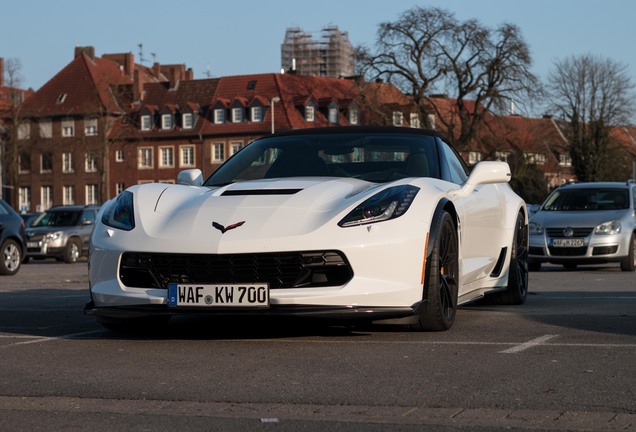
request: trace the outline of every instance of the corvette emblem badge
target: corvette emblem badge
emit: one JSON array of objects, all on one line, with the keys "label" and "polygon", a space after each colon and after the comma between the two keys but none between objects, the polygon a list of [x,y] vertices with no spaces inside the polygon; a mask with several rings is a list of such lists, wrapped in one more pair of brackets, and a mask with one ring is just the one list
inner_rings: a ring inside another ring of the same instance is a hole
[{"label": "corvette emblem badge", "polygon": [[216,222],[212,222],[212,226],[217,229],[223,234],[228,231],[237,228],[241,226],[246,222],[242,221],[237,223],[229,225],[226,227]]}]

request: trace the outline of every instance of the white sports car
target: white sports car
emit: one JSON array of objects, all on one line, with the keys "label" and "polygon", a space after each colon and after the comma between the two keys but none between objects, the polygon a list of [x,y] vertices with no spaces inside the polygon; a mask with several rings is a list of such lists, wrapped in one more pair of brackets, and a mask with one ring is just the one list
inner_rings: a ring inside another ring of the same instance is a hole
[{"label": "white sports car", "polygon": [[436,132],[405,128],[338,127],[292,131],[258,139],[237,153],[203,182],[200,170],[182,171],[176,184],[135,184],[102,207],[92,238],[89,266],[91,300],[84,310],[109,329],[129,329],[131,325],[164,323],[174,314],[282,315],[408,323],[415,330],[446,330],[453,325],[458,305],[486,297],[499,304],[524,304],[528,283],[528,226],[525,202],[509,188],[510,170],[506,162],[481,162],[470,171],[455,151]]}]

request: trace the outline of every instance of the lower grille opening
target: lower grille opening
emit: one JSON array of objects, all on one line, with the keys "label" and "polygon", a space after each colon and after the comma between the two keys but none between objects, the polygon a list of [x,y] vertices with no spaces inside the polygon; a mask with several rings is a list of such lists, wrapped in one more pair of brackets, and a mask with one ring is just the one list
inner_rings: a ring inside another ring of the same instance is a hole
[{"label": "lower grille opening", "polygon": [[167,288],[169,283],[194,283],[203,284],[232,283],[268,283],[271,289],[284,288],[306,288],[345,285],[353,276],[353,271],[344,254],[338,251],[305,251],[295,252],[242,254],[172,254],[150,253],[125,253],[122,257],[119,272],[120,282],[129,287],[152,288]]}]

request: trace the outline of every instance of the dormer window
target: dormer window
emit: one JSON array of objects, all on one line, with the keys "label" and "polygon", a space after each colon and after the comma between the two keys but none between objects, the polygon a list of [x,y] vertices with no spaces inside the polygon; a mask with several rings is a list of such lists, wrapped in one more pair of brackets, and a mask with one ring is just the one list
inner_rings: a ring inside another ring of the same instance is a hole
[{"label": "dormer window", "polygon": [[349,123],[352,125],[357,125],[359,122],[359,112],[357,108],[358,107],[354,107],[349,110],[348,117]]},{"label": "dormer window", "polygon": [[305,120],[309,122],[314,122],[315,120],[315,109],[313,105],[309,105],[305,106]]},{"label": "dormer window", "polygon": [[244,117],[243,113],[244,111],[242,107],[235,107],[231,109],[232,119],[232,123],[239,123],[243,122],[243,117]]},{"label": "dormer window", "polygon": [[193,114],[191,113],[183,113],[182,116],[182,121],[183,129],[192,129],[193,127]]},{"label": "dormer window", "polygon": [[333,106],[331,106],[328,111],[328,115],[329,123],[338,123],[338,116],[339,112],[337,107]]},{"label": "dormer window", "polygon": [[152,120],[150,115],[146,114],[141,116],[141,130],[144,131],[150,131],[152,128]]},{"label": "dormer window", "polygon": [[393,122],[393,126],[397,126],[400,127],[403,125],[403,113],[399,111],[394,111],[392,115]]},{"label": "dormer window", "polygon": [[263,120],[263,108],[260,106],[253,106],[250,108],[251,116],[251,121],[254,122],[262,122]]},{"label": "dormer window", "polygon": [[172,129],[173,125],[173,118],[172,114],[162,114],[161,119],[161,126],[162,130],[168,130]]},{"label": "dormer window", "polygon": [[214,118],[213,120],[215,124],[221,124],[225,123],[225,109],[221,108],[215,108],[213,114]]}]

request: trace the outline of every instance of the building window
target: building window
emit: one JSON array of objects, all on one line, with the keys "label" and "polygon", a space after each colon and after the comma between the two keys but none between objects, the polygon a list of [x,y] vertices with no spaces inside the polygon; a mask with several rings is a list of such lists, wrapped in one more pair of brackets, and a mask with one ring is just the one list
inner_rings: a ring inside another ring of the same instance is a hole
[{"label": "building window", "polygon": [[19,187],[18,192],[18,197],[19,201],[18,203],[20,212],[25,213],[29,212],[31,207],[31,193],[29,187]]},{"label": "building window", "polygon": [[19,124],[18,129],[17,137],[19,140],[23,140],[30,139],[30,123],[25,122]]},{"label": "building window", "polygon": [[97,196],[97,185],[93,184],[87,184],[86,187],[86,204],[88,205],[92,205],[97,204],[98,201]]},{"label": "building window", "polygon": [[329,122],[332,123],[337,123],[338,121],[338,108],[336,107],[333,107],[329,108]]},{"label": "building window", "polygon": [[305,119],[307,122],[311,122],[315,121],[315,110],[313,106],[310,105],[305,107]]},{"label": "building window", "polygon": [[56,100],[56,104],[60,104],[64,103],[65,99],[66,99],[67,95],[66,93],[59,94]]},{"label": "building window", "polygon": [[225,109],[219,108],[215,109],[214,110],[214,123],[217,124],[221,124],[225,123]]},{"label": "building window", "polygon": [[139,149],[138,168],[143,169],[153,168],[153,149],[150,147],[143,147]]},{"label": "building window", "polygon": [[569,154],[560,154],[559,157],[559,165],[561,166],[568,167],[572,166],[572,160]]},{"label": "building window", "polygon": [[510,157],[510,152],[508,151],[496,151],[495,154],[495,159],[499,161],[502,161],[507,162],[509,155]]},{"label": "building window", "polygon": [[41,195],[40,199],[41,205],[41,211],[44,211],[48,209],[52,206],[53,202],[53,191],[52,186],[42,186],[41,189]]},{"label": "building window", "polygon": [[118,162],[123,162],[124,160],[124,151],[122,150],[116,150],[115,155],[115,161]]},{"label": "building window", "polygon": [[357,108],[352,108],[354,109],[350,109],[349,114],[349,123],[352,125],[357,125],[359,122],[359,112]]},{"label": "building window", "polygon": [[239,151],[240,151],[243,146],[243,143],[239,141],[235,142],[231,142],[230,145],[230,156],[233,155]]},{"label": "building window", "polygon": [[468,156],[469,161],[468,161],[470,165],[474,165],[481,161],[482,157],[481,152],[471,151],[469,153],[469,158]]},{"label": "building window", "polygon": [[231,112],[232,116],[232,122],[235,123],[242,123],[243,121],[243,108],[239,107],[237,108],[232,108]]},{"label": "building window", "polygon": [[141,130],[144,131],[150,131],[152,128],[152,120],[150,115],[142,115],[141,118]]},{"label": "building window", "polygon": [[53,162],[52,152],[46,152],[41,155],[40,160],[40,172],[43,173],[48,173],[52,172]]},{"label": "building window", "polygon": [[213,145],[212,158],[212,162],[216,162],[215,163],[223,161],[225,157],[224,154],[224,143],[215,143]]},{"label": "building window", "polygon": [[431,129],[435,129],[436,127],[436,116],[433,114],[428,114],[428,117],[429,125]]},{"label": "building window", "polygon": [[72,119],[66,119],[62,121],[61,125],[62,129],[62,136],[65,137],[73,137],[74,135],[74,120]]},{"label": "building window", "polygon": [[72,153],[63,153],[62,156],[62,161],[63,165],[62,170],[63,173],[73,173]]},{"label": "building window", "polygon": [[74,205],[75,203],[75,199],[74,186],[70,185],[72,186],[63,186],[63,205]]},{"label": "building window", "polygon": [[118,195],[125,190],[125,186],[123,182],[117,182],[115,185],[115,191],[117,195]]},{"label": "building window", "polygon": [[85,136],[95,136],[97,135],[98,127],[98,122],[97,118],[90,118],[84,120],[84,132]]},{"label": "building window", "polygon": [[171,147],[162,147],[158,150],[160,151],[159,166],[161,168],[169,168],[174,167],[174,149]]},{"label": "building window", "polygon": [[421,125],[418,113],[410,113],[410,117],[409,121],[411,129],[412,128],[419,128],[422,126]]},{"label": "building window", "polygon": [[254,122],[262,122],[263,120],[263,108],[260,106],[252,106],[250,110],[251,114],[251,121]]},{"label": "building window", "polygon": [[23,152],[18,155],[19,173],[22,174],[26,174],[30,173],[31,169],[31,158],[29,153]]},{"label": "building window", "polygon": [[399,111],[394,111],[392,114],[392,120],[393,126],[396,126],[401,127],[403,124],[403,113]]},{"label": "building window", "polygon": [[47,119],[48,120],[40,120],[38,123],[39,129],[39,133],[41,138],[52,138],[52,121]]},{"label": "building window", "polygon": [[182,121],[183,129],[192,129],[193,127],[193,114],[191,113],[183,113],[182,116]]},{"label": "building window", "polygon": [[194,152],[194,146],[182,146],[180,149],[180,166],[185,167],[191,167],[195,165]]},{"label": "building window", "polygon": [[164,130],[168,130],[172,129],[173,125],[173,123],[172,118],[173,120],[172,114],[164,114],[161,116],[162,128]]},{"label": "building window", "polygon": [[97,159],[94,154],[87,153],[85,156],[85,172],[96,172],[97,170]]}]

